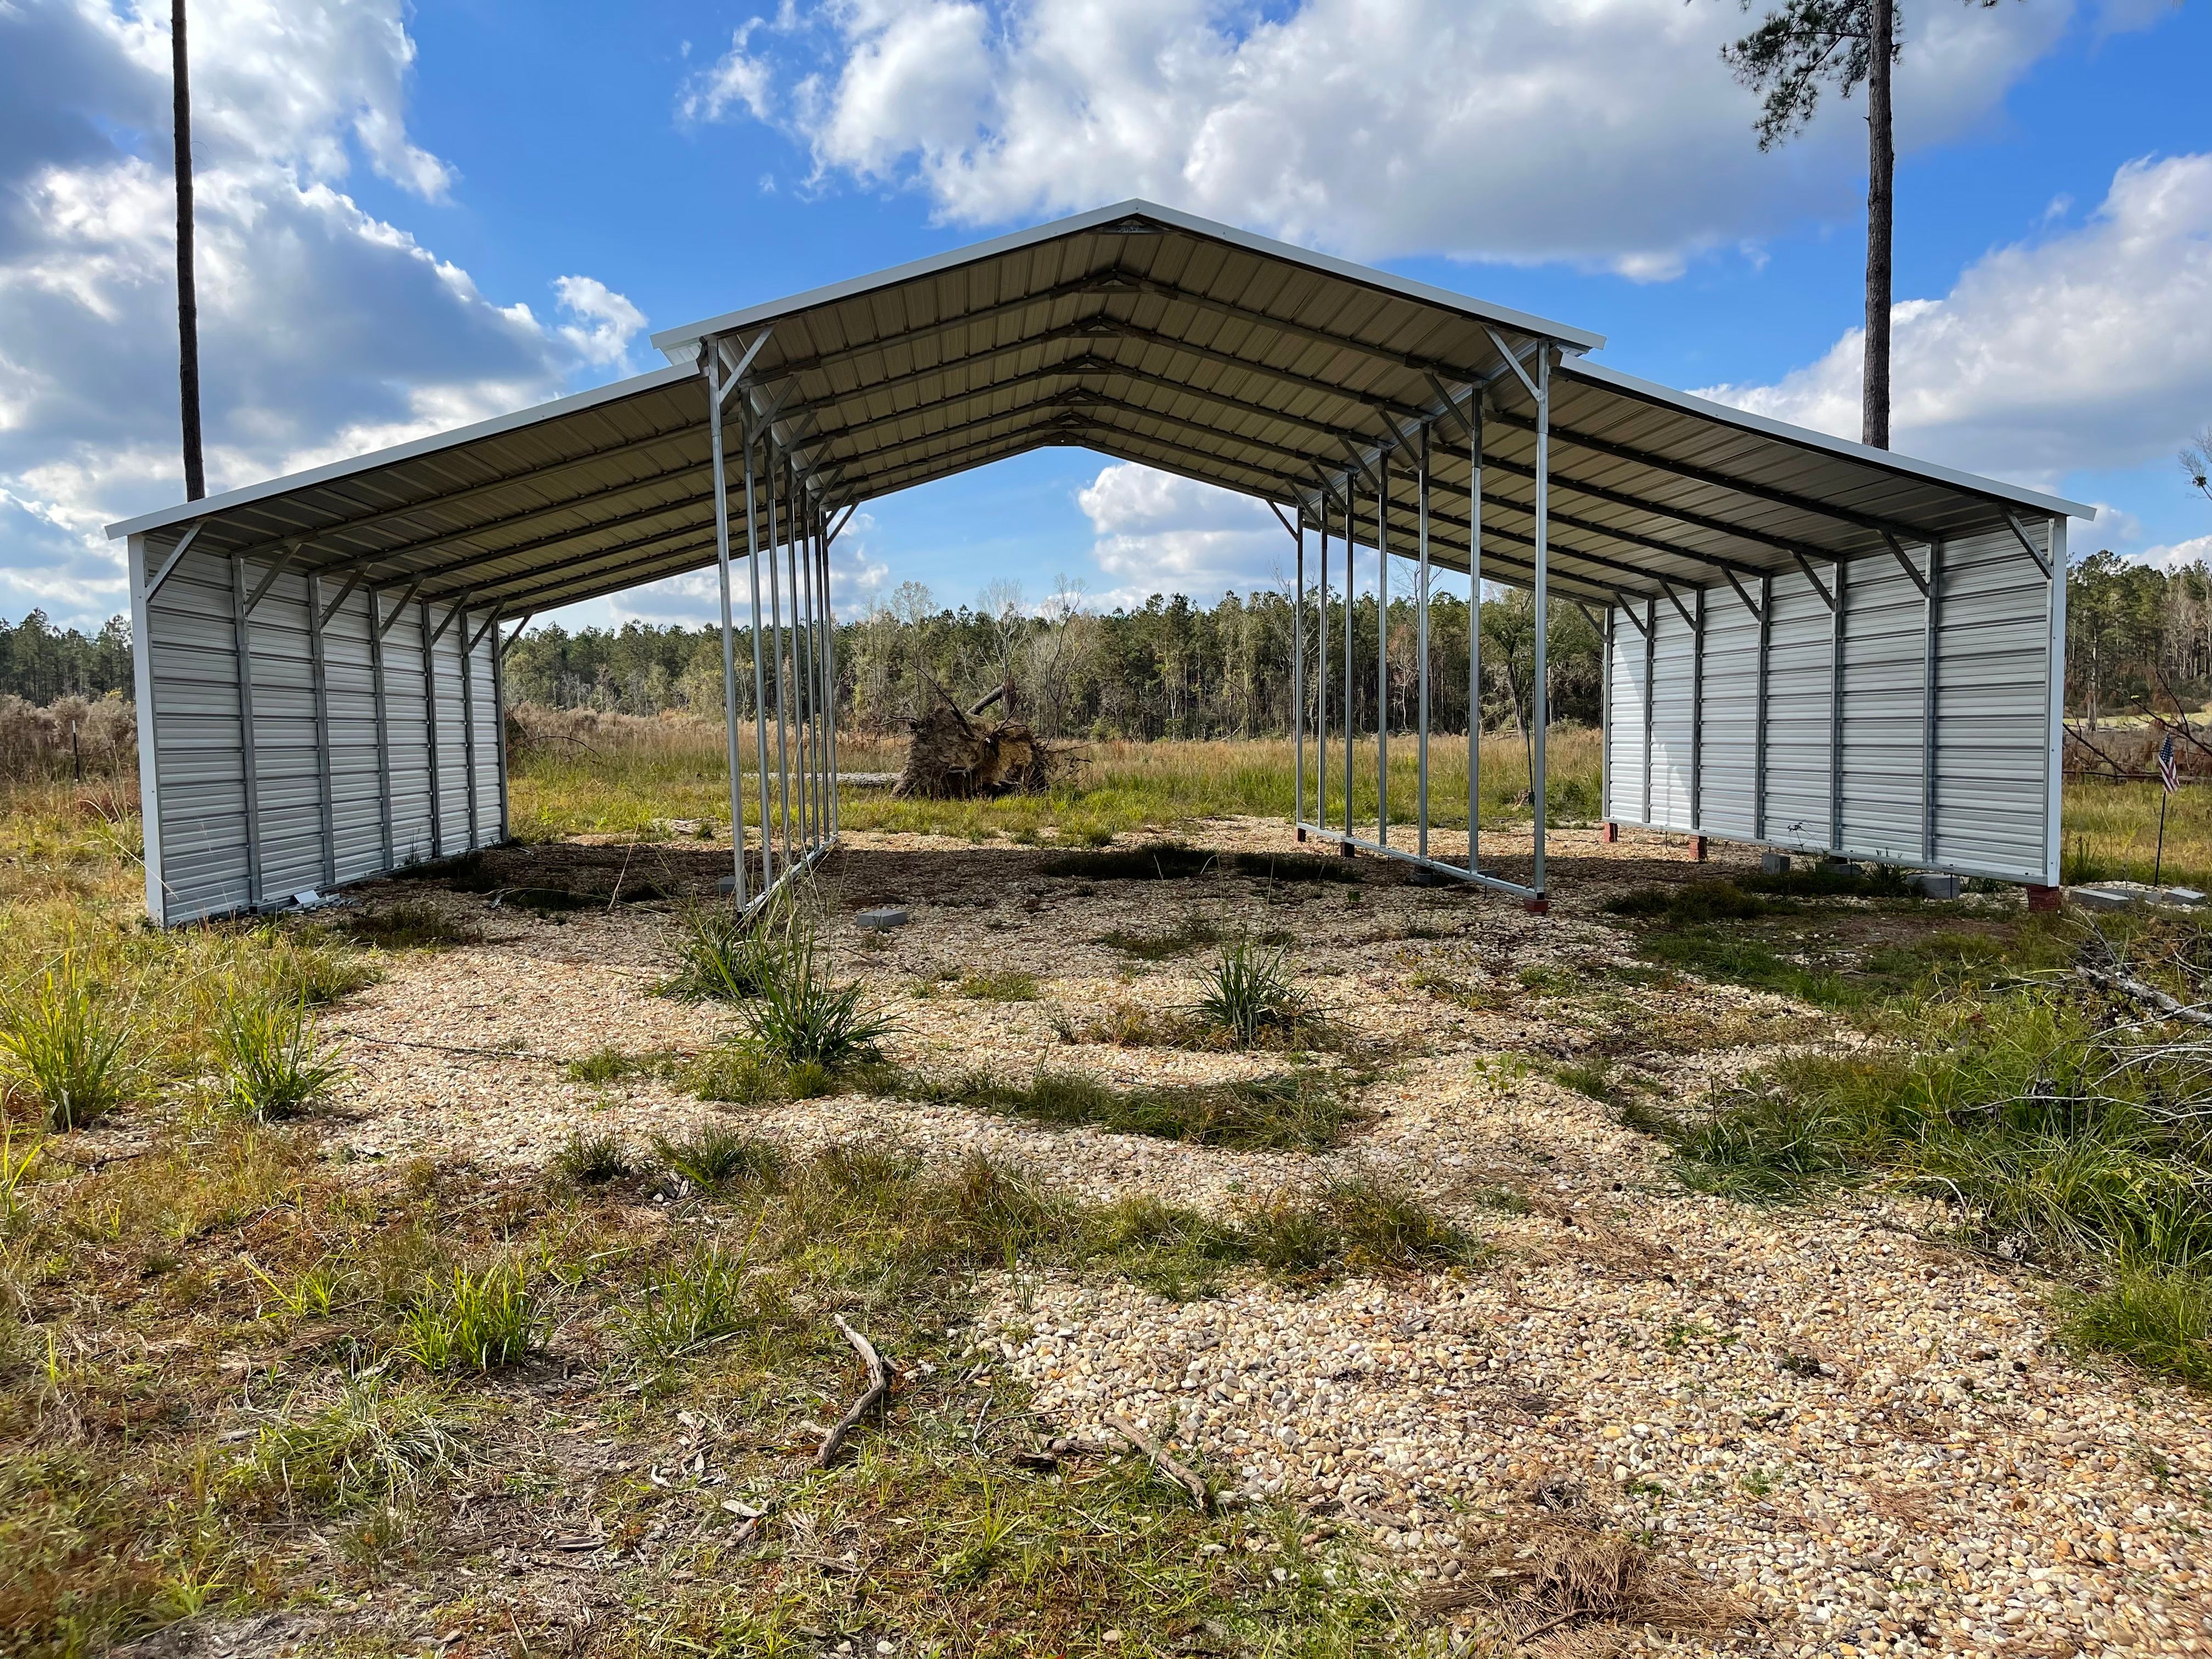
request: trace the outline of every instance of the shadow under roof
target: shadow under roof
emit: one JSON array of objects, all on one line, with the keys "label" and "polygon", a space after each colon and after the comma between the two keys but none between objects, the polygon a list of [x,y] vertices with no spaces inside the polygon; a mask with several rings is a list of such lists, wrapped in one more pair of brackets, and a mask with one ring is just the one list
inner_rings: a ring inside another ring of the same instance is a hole
[{"label": "shadow under roof", "polygon": [[1533,401],[1507,359],[1556,349],[1550,414],[1550,572],[1559,592],[1593,601],[1748,576],[1996,529],[2026,517],[2094,516],[2089,507],[1762,419],[1587,362],[1602,337],[1133,200],[880,273],[654,334],[672,366],[530,410],[111,526],[170,543],[197,524],[196,546],[514,616],[711,566],[715,556],[705,350],[750,361],[746,424],[765,425],[785,456],[763,496],[785,525],[795,491],[831,512],[1046,447],[1079,447],[1291,507],[1341,534],[1340,490],[1352,474],[1360,541],[1373,546],[1376,478],[1389,478],[1389,545],[1410,553],[1418,521],[1413,459],[1429,429],[1432,557],[1465,568],[1471,467],[1464,411],[1476,389],[1487,387],[1481,512],[1485,575],[1525,585],[1533,568],[1535,431]]}]

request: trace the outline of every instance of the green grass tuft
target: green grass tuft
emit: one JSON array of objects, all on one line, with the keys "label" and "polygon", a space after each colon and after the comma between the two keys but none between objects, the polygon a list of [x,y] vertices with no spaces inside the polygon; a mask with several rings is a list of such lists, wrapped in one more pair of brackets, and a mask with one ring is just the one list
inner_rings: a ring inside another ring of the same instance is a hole
[{"label": "green grass tuft", "polygon": [[390,1504],[426,1480],[443,1474],[466,1461],[466,1444],[459,1432],[460,1420],[438,1394],[376,1376],[344,1380],[333,1400],[303,1411],[292,1410],[262,1427],[232,1476],[232,1483],[280,1491],[288,1504],[304,1504],[329,1511]]},{"label": "green grass tuft", "polygon": [[138,1053],[131,1009],[95,988],[72,952],[65,952],[46,969],[0,993],[0,1080],[38,1103],[52,1129],[67,1133],[96,1121],[131,1101],[143,1085],[146,1074]]},{"label": "green grass tuft", "polygon": [[783,1154],[773,1142],[742,1134],[718,1124],[708,1124],[678,1139],[656,1136],[652,1143],[655,1156],[665,1166],[702,1190],[716,1191],[736,1183],[771,1188],[781,1180],[787,1165]]},{"label": "green grass tuft", "polygon": [[1201,993],[1192,1011],[1200,1020],[1226,1033],[1241,1048],[1254,1048],[1267,1038],[1291,1039],[1315,1024],[1309,997],[1292,983],[1283,948],[1266,946],[1247,937],[1223,947],[1212,968],[1201,976]]},{"label": "green grass tuft", "polygon": [[304,997],[288,997],[232,985],[215,1030],[217,1058],[222,1069],[224,1097],[232,1110],[266,1121],[300,1115],[318,1104],[346,1074],[334,1051],[318,1043],[307,1023]]},{"label": "green grass tuft", "polygon": [[2148,1372],[2172,1376],[2202,1389],[2212,1389],[2212,1278],[2180,1271],[2136,1267],[2123,1269],[2110,1285],[2079,1300],[2062,1327],[2065,1338],[2083,1349],[2120,1355]]},{"label": "green grass tuft", "polygon": [[485,1370],[519,1362],[544,1343],[545,1322],[538,1300],[520,1264],[502,1260],[473,1270],[456,1266],[448,1281],[426,1278],[414,1304],[403,1311],[398,1352],[434,1374],[465,1369]]},{"label": "green grass tuft", "polygon": [[957,988],[961,995],[970,1000],[1000,1003],[1035,1001],[1039,994],[1039,982],[1033,974],[1021,970],[1000,969],[968,975],[958,981]]},{"label": "green grass tuft", "polygon": [[629,1147],[618,1135],[579,1130],[569,1137],[555,1153],[552,1163],[555,1171],[577,1185],[599,1185],[621,1179],[634,1172]]},{"label": "green grass tuft", "polygon": [[1024,1085],[1003,1084],[981,1070],[934,1080],[898,1074],[878,1080],[890,1091],[1060,1125],[1085,1125],[1117,1133],[1145,1134],[1194,1144],[1250,1150],[1318,1151],[1336,1145],[1356,1118],[1340,1093],[1310,1071],[1214,1084],[1119,1088],[1089,1073],[1043,1069]]}]

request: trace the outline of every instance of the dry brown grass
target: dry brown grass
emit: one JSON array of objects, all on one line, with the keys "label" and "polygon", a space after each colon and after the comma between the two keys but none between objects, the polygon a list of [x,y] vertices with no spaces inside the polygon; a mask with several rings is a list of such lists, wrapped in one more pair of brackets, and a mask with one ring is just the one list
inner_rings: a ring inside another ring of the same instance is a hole
[{"label": "dry brown grass", "polygon": [[1601,1534],[1570,1519],[1544,1517],[1525,1525],[1462,1558],[1455,1582],[1421,1598],[1425,1610],[1440,1614],[1475,1611],[1496,1618],[1506,1639],[1519,1645],[1541,1641],[1547,1652],[1595,1657],[1640,1646],[1645,1628],[1684,1637],[1715,1634],[1744,1624],[1746,1609],[1693,1570],[1622,1535]]},{"label": "dry brown grass", "polygon": [[131,703],[115,695],[95,699],[68,696],[46,705],[33,705],[14,695],[0,695],[0,782],[121,776],[136,773],[136,720]]}]

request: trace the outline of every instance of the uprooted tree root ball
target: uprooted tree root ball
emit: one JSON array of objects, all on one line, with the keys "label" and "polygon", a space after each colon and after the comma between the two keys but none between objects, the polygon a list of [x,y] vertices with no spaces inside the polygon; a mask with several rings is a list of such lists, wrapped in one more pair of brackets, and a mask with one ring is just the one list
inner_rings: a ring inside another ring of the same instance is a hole
[{"label": "uprooted tree root ball", "polygon": [[957,708],[939,690],[937,701],[910,725],[912,735],[905,765],[892,791],[896,796],[937,799],[980,799],[1018,793],[1038,793],[1072,773],[1077,763],[1070,748],[1046,744],[1025,724],[1013,719],[988,723]]}]

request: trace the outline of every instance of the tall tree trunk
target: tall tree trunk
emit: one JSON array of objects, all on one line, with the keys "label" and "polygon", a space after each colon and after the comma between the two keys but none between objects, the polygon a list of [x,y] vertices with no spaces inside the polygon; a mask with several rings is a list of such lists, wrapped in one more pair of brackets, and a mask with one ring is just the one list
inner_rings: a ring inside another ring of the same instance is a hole
[{"label": "tall tree trunk", "polygon": [[1869,174],[1865,287],[1865,333],[1863,385],[1863,441],[1870,447],[1889,447],[1890,418],[1892,271],[1894,155],[1891,76],[1894,36],[1894,0],[1870,0],[1868,75],[1869,140]]},{"label": "tall tree trunk", "polygon": [[185,0],[172,0],[174,169],[177,211],[177,248],[180,412],[186,499],[199,500],[206,494],[203,464],[194,260],[194,217]]}]

